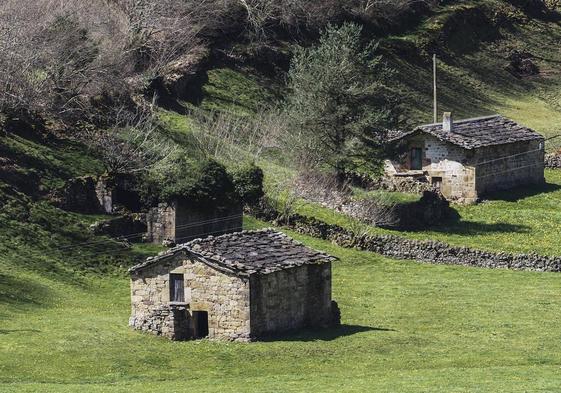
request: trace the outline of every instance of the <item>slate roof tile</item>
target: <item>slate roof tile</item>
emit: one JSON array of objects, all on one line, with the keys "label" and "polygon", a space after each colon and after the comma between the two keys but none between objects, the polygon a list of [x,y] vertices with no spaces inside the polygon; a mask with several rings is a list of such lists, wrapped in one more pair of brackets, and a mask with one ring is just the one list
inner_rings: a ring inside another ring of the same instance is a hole
[{"label": "slate roof tile", "polygon": [[184,253],[186,255],[193,255],[203,260],[207,260],[215,266],[242,276],[248,276],[254,273],[265,274],[307,264],[320,264],[336,260],[336,258],[305,246],[282,233],[271,229],[254,231],[244,231],[215,237],[211,236],[203,239],[196,239],[173,248],[155,257],[149,258],[144,262],[128,270],[132,273],[171,257]]},{"label": "slate roof tile", "polygon": [[526,127],[522,126],[511,120],[500,115],[491,116],[454,121],[451,133],[443,130],[442,123],[429,124],[420,126],[411,131],[391,134],[390,141],[395,141],[416,133],[422,132],[430,134],[441,140],[457,145],[466,149],[476,149],[482,147],[506,144],[518,142],[545,139],[542,135]]}]

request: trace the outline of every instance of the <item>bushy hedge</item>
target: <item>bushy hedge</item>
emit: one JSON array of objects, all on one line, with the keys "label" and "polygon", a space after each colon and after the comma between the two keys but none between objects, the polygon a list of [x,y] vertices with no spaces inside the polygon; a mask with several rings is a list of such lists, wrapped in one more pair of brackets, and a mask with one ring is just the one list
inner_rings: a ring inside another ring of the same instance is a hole
[{"label": "bushy hedge", "polygon": [[254,205],[264,196],[263,185],[263,170],[254,164],[246,164],[229,173],[223,165],[212,159],[194,160],[183,152],[167,160],[161,165],[152,169],[137,179],[136,187],[141,197],[143,207],[147,209],[161,203],[167,203],[177,200],[183,201],[199,209],[217,209],[241,204]]},{"label": "bushy hedge", "polygon": [[263,185],[264,174],[261,168],[252,163],[252,164],[242,166],[233,172],[233,178],[235,189],[244,204],[249,205],[254,205],[264,196]]},{"label": "bushy hedge", "polygon": [[144,203],[152,206],[159,202],[170,202],[174,200],[181,200],[194,205],[202,209],[211,209],[229,206],[240,203],[240,198],[236,192],[232,177],[221,164],[213,160],[191,160],[184,155],[175,158],[164,166],[152,171],[146,175],[141,192]]}]

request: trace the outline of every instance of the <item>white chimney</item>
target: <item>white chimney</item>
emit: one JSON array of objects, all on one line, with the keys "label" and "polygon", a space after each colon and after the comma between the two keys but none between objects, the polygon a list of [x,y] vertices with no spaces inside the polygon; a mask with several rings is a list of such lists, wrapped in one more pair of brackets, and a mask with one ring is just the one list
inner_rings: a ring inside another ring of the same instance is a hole
[{"label": "white chimney", "polygon": [[444,112],[443,117],[443,131],[446,132],[451,132],[452,130],[453,124],[452,113],[450,112]]}]

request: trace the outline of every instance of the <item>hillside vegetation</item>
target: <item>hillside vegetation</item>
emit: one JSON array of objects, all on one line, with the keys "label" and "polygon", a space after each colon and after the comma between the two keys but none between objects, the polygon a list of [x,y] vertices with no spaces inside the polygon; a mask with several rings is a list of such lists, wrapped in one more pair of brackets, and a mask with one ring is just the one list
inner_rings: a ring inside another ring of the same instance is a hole
[{"label": "hillside vegetation", "polygon": [[[558,21],[530,17],[501,1],[469,1],[441,8],[432,16],[428,18],[414,31],[407,34],[388,38],[385,42],[388,47],[400,81],[399,87],[407,90],[403,104],[407,114],[417,122],[432,122],[432,76],[428,55],[432,48],[438,55],[438,92],[441,111],[451,110],[457,119],[500,113],[532,128],[548,136],[559,134],[561,127],[559,85],[561,78],[558,68],[561,57],[558,46],[561,36],[561,27]],[[541,71],[538,75],[526,77],[513,76],[507,69],[509,57],[514,51],[529,53]],[[412,57],[413,53],[421,54],[416,58]]]},{"label": "hillside vegetation", "polygon": [[[79,127],[60,129],[55,115],[46,115],[48,130],[17,127],[0,131],[0,392],[90,392],[169,391],[302,392],[313,391],[488,392],[507,391],[552,392],[560,390],[561,328],[558,319],[561,285],[557,274],[427,265],[384,258],[371,253],[347,249],[289,232],[303,243],[341,258],[333,267],[333,296],[341,307],[342,327],[335,329],[284,335],[259,343],[174,342],[129,330],[130,296],[126,268],[163,248],[153,245],[127,243],[92,234],[89,225],[107,216],[68,213],[50,204],[48,195],[71,177],[102,174],[106,169],[101,155],[74,137]],[[156,114],[163,127],[157,131],[181,148],[187,158],[200,157],[202,145],[229,152],[224,162],[230,170],[243,161],[255,161],[264,171],[268,196],[289,199],[285,189],[297,172],[288,152],[280,149],[276,134],[258,149],[230,138],[226,147],[204,132],[217,124],[250,133],[262,127],[264,111],[276,106],[286,94],[285,74],[293,44],[313,45],[325,23],[351,19],[365,25],[365,38],[380,40],[379,51],[394,71],[390,87],[399,92],[403,125],[432,122],[431,53],[439,54],[439,110],[452,110],[456,118],[477,116],[498,112],[549,136],[561,132],[561,84],[560,63],[561,21],[553,14],[535,13],[521,5],[540,3],[531,1],[472,0],[439,2],[416,9],[401,0],[400,21],[359,13],[351,7],[338,14],[340,1],[316,2],[331,12],[317,13],[311,8],[286,21],[310,20],[304,29],[280,28],[278,22],[232,24],[231,31],[214,27],[196,38],[197,46],[210,36],[210,42],[229,37],[224,47],[212,47],[212,54],[196,67],[197,79],[186,87],[198,91],[194,96],[173,96],[157,102]],[[561,174],[548,170],[545,190],[513,191],[476,206],[456,207],[462,219],[428,231],[397,233],[411,238],[434,239],[487,250],[561,255],[558,239]],[[296,211],[344,226],[365,229],[348,218],[316,205],[299,203]],[[529,52],[540,73],[532,76],[516,76],[507,70],[512,52]],[[217,23],[246,14],[238,1],[233,15],[221,15]],[[246,216],[245,228],[258,228],[270,225]],[[139,71],[144,75],[158,73],[155,61]],[[33,102],[46,107],[51,96]],[[273,21],[277,21],[279,9],[275,7]],[[157,17],[168,18],[169,9]],[[368,227],[375,233],[387,231]],[[323,18],[307,18],[309,13]]]}]

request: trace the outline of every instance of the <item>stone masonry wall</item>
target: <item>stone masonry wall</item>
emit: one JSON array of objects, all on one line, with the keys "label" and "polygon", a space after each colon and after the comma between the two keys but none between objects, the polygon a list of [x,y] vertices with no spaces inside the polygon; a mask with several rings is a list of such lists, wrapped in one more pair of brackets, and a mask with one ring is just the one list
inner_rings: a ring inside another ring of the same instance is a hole
[{"label": "stone masonry wall", "polygon": [[461,203],[473,203],[477,200],[477,196],[475,188],[475,172],[473,167],[464,164],[469,160],[469,154],[466,150],[447,142],[443,142],[434,137],[426,135],[421,135],[411,138],[408,142],[408,149],[418,147],[423,149],[423,170],[428,173],[431,178],[442,178],[440,190],[443,195],[449,200]]},{"label": "stone masonry wall", "polygon": [[252,336],[258,337],[270,334],[303,328],[320,328],[329,326],[332,318],[331,301],[331,263],[326,263],[319,265],[306,265],[265,275],[255,275],[251,277],[250,286],[251,310],[251,328]]},{"label": "stone masonry wall", "polygon": [[174,202],[170,204],[163,203],[153,208],[147,213],[148,241],[156,244],[160,244],[165,240],[170,240],[179,243],[184,243],[195,238],[210,235],[218,236],[222,234],[234,232],[242,230],[243,224],[243,211],[241,206],[233,206],[226,208],[209,211],[201,210],[191,206],[187,206],[180,202]]},{"label": "stone masonry wall", "polygon": [[539,185],[545,183],[544,174],[544,152],[540,145],[544,141],[531,141],[529,142],[521,142],[507,145],[495,146],[479,149],[476,154],[473,161],[476,165],[476,181],[478,194],[483,195],[486,193],[527,185]]},{"label": "stone masonry wall", "polygon": [[279,215],[269,207],[263,207],[252,210],[253,215],[261,220],[270,221],[275,225],[280,225],[299,233],[330,241],[342,247],[370,251],[393,258],[404,259],[437,264],[447,264],[480,267],[485,268],[503,268],[521,270],[556,272],[561,272],[561,257],[546,256],[535,254],[514,254],[501,252],[497,253],[450,245],[442,242],[427,240],[426,241],[409,239],[393,235],[360,235],[336,225],[331,225],[316,219],[295,214],[284,220],[280,223],[273,220]]},{"label": "stone masonry wall", "polygon": [[51,196],[51,200],[55,203],[55,205],[65,210],[74,212],[90,214],[102,212],[102,208],[97,198],[95,188],[95,179],[89,175],[84,177],[75,178],[67,180],[64,186],[59,189]]},{"label": "stone masonry wall", "polygon": [[[336,225],[330,225],[315,219],[294,214],[288,221],[286,225],[290,229],[300,233],[331,241],[342,247],[371,251],[392,258],[405,259],[437,264],[447,264],[491,268],[503,268],[521,270],[556,272],[561,272],[561,257],[544,256],[535,254],[526,254],[496,253],[463,247],[453,246],[437,241],[429,241],[414,240],[392,235],[356,235],[350,231]],[[260,218],[267,219],[266,215]]]},{"label": "stone masonry wall", "polygon": [[[175,339],[185,339],[193,336],[192,315],[193,311],[208,311],[209,339],[244,341],[250,340],[249,280],[220,272],[195,259],[178,255],[131,274],[131,303],[132,311],[129,323],[130,327]],[[184,274],[184,282],[185,304],[170,304],[169,273]]]},{"label": "stone masonry wall", "polygon": [[561,169],[561,153],[557,152],[558,153],[553,153],[545,155],[545,167],[551,169]]},{"label": "stone masonry wall", "polygon": [[432,179],[442,177],[441,192],[449,200],[461,203],[475,203],[478,198],[487,193],[528,184],[544,184],[543,167],[544,160],[543,141],[539,140],[486,147],[473,150],[466,150],[447,142],[443,142],[432,136],[421,135],[413,137],[408,140],[408,148],[419,147],[423,149],[423,169]]},{"label": "stone masonry wall", "polygon": [[146,216],[147,226],[147,241],[157,244],[162,244],[166,240],[175,240],[176,213],[176,208],[175,204],[168,204],[162,203],[155,207],[150,209]]},{"label": "stone masonry wall", "polygon": [[224,207],[220,209],[214,209],[211,211],[200,210],[197,206],[189,206],[178,202],[176,213],[176,224],[175,241],[178,243],[183,243],[198,237],[204,237],[209,235],[218,236],[223,234],[242,231],[243,227],[243,209],[241,205]]}]

